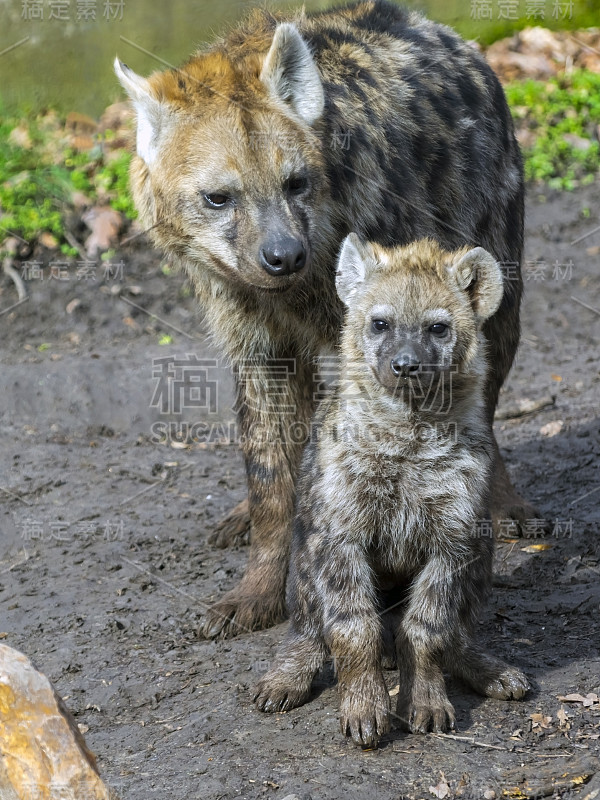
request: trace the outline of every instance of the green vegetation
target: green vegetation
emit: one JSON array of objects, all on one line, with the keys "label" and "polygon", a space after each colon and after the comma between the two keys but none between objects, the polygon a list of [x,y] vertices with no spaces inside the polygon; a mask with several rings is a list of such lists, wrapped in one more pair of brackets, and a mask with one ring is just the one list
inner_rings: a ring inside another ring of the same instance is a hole
[{"label": "green vegetation", "polygon": [[[13,232],[32,243],[43,233],[53,234],[64,254],[76,256],[78,251],[65,239],[65,218],[73,208],[74,195],[81,192],[91,204],[107,203],[130,219],[136,216],[128,188],[129,153],[123,150],[105,152],[102,141],[96,141],[92,149],[81,153],[73,149],[63,123],[53,112],[37,116],[30,114],[20,118],[0,117],[0,243]],[[553,188],[568,189],[593,181],[600,170],[600,74],[575,69],[570,75],[564,75],[542,82],[530,80],[515,82],[506,86],[506,95],[523,144],[526,178],[531,181],[541,181]],[[109,142],[114,135],[108,130],[104,135],[104,142]],[[162,268],[167,275],[170,268],[165,264]]]},{"label": "green vegetation", "polygon": [[526,179],[531,180],[542,180],[553,188],[571,189],[578,185],[593,182],[600,168],[600,145],[598,141],[598,134],[600,123],[600,75],[586,70],[574,70],[571,75],[562,75],[545,82],[529,80],[512,83],[506,87],[506,95],[517,127],[525,131],[525,142],[523,147]]},{"label": "green vegetation", "polygon": [[[0,107],[0,242],[14,232],[27,241],[32,241],[45,231],[56,237],[64,254],[77,256],[77,252],[65,239],[65,214],[72,205],[73,192],[82,192],[91,203],[106,202],[132,219],[136,214],[128,190],[128,171],[130,156],[124,151],[106,159],[100,141],[89,152],[77,152],[70,147],[61,121],[52,113],[42,116],[28,115],[19,119],[2,116]],[[105,137],[110,138],[110,132],[106,132]]]}]

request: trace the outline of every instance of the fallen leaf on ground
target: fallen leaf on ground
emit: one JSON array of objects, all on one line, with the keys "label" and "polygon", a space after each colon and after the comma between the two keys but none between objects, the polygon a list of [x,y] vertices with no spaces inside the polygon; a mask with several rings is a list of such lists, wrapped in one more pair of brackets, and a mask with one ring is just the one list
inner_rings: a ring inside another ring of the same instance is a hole
[{"label": "fallen leaf on ground", "polygon": [[54,249],[58,247],[58,242],[56,238],[51,233],[47,232],[43,232],[38,238],[39,243],[43,246],[48,249]]},{"label": "fallen leaf on ground", "polygon": [[91,259],[96,258],[99,252],[108,250],[116,243],[119,232],[122,226],[122,219],[121,214],[110,207],[95,206],[84,213],[82,219],[91,231],[90,235],[86,240],[85,245],[87,257]]},{"label": "fallen leaf on ground", "polygon": [[548,543],[539,543],[530,545],[520,549],[524,552],[529,553],[534,553],[544,551],[552,548],[552,544]]},{"label": "fallen leaf on ground", "polygon": [[430,793],[441,800],[449,796],[450,792],[450,788],[446,781],[443,773],[441,773],[440,782],[435,786],[430,786],[429,789]]},{"label": "fallen leaf on ground", "polygon": [[558,434],[562,429],[564,425],[564,420],[556,420],[551,422],[550,422],[540,428],[540,435],[547,437],[552,437]]},{"label": "fallen leaf on ground", "polygon": [[598,695],[594,693],[589,693],[585,696],[578,693],[572,693],[565,696],[559,696],[558,699],[560,702],[581,703],[585,707],[590,707],[595,704],[600,702],[600,699]]},{"label": "fallen leaf on ground", "polygon": [[562,728],[568,725],[568,716],[566,712],[562,706],[559,710],[556,715],[559,722],[559,726]]},{"label": "fallen leaf on ground", "polygon": [[535,713],[529,716],[532,722],[532,729],[539,728],[547,729],[551,728],[552,717],[544,715],[540,713]]}]

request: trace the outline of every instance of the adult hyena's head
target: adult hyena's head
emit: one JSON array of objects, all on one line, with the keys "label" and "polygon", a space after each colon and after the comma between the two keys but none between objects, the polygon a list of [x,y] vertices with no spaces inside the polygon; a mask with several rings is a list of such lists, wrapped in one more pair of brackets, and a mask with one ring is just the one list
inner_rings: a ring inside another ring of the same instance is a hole
[{"label": "adult hyena's head", "polygon": [[326,194],[324,163],[315,126],[324,111],[324,95],[320,77],[308,47],[293,24],[284,23],[252,40],[233,42],[192,58],[184,67],[141,78],[117,59],[114,67],[137,112],[137,152],[131,171],[133,195],[144,225],[152,228],[155,242],[181,259],[196,278],[208,270],[239,286],[281,291],[302,282],[310,267],[323,225],[322,215]]},{"label": "adult hyena's head", "polygon": [[421,240],[402,247],[384,248],[374,244],[361,242],[355,234],[350,234],[344,241],[339,257],[336,279],[338,294],[347,307],[347,316],[343,337],[344,355],[366,369],[386,392],[418,397],[414,390],[417,384],[423,397],[434,388],[438,391],[441,378],[454,373],[457,377],[477,373],[481,362],[479,332],[484,322],[498,309],[503,293],[503,281],[500,267],[489,253],[480,247],[449,252],[430,240]]}]

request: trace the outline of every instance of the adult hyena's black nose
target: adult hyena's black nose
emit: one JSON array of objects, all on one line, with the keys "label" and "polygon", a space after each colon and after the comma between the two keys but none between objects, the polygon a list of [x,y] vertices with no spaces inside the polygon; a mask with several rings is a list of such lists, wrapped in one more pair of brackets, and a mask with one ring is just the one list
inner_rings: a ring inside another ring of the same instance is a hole
[{"label": "adult hyena's black nose", "polygon": [[397,354],[391,360],[391,368],[394,374],[399,377],[410,377],[418,374],[421,366],[421,361],[415,350],[411,347],[406,347]]},{"label": "adult hyena's black nose", "polygon": [[261,265],[270,275],[277,276],[289,275],[302,269],[306,263],[306,251],[302,242],[297,239],[286,236],[274,239],[266,243],[261,247],[259,256]]}]

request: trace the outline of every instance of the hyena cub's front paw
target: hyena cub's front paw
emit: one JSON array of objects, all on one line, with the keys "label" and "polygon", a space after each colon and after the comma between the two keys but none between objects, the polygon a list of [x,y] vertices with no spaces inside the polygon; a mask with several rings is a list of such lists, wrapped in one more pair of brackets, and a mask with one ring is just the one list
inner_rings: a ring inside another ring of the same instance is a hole
[{"label": "hyena cub's front paw", "polygon": [[446,694],[445,688],[436,682],[431,684],[425,683],[413,687],[409,696],[399,694],[397,712],[403,727],[413,733],[425,734],[430,731],[438,733],[455,729],[455,711]]},{"label": "hyena cub's front paw", "polygon": [[312,682],[304,683],[296,676],[284,670],[275,668],[266,674],[257,685],[253,699],[258,709],[264,712],[281,712],[288,711],[305,703],[310,699]]},{"label": "hyena cub's front paw", "polygon": [[341,685],[340,724],[342,732],[345,736],[350,736],[355,743],[364,747],[373,747],[377,745],[380,737],[390,730],[390,698],[382,676],[363,676],[359,679],[347,685]]}]

